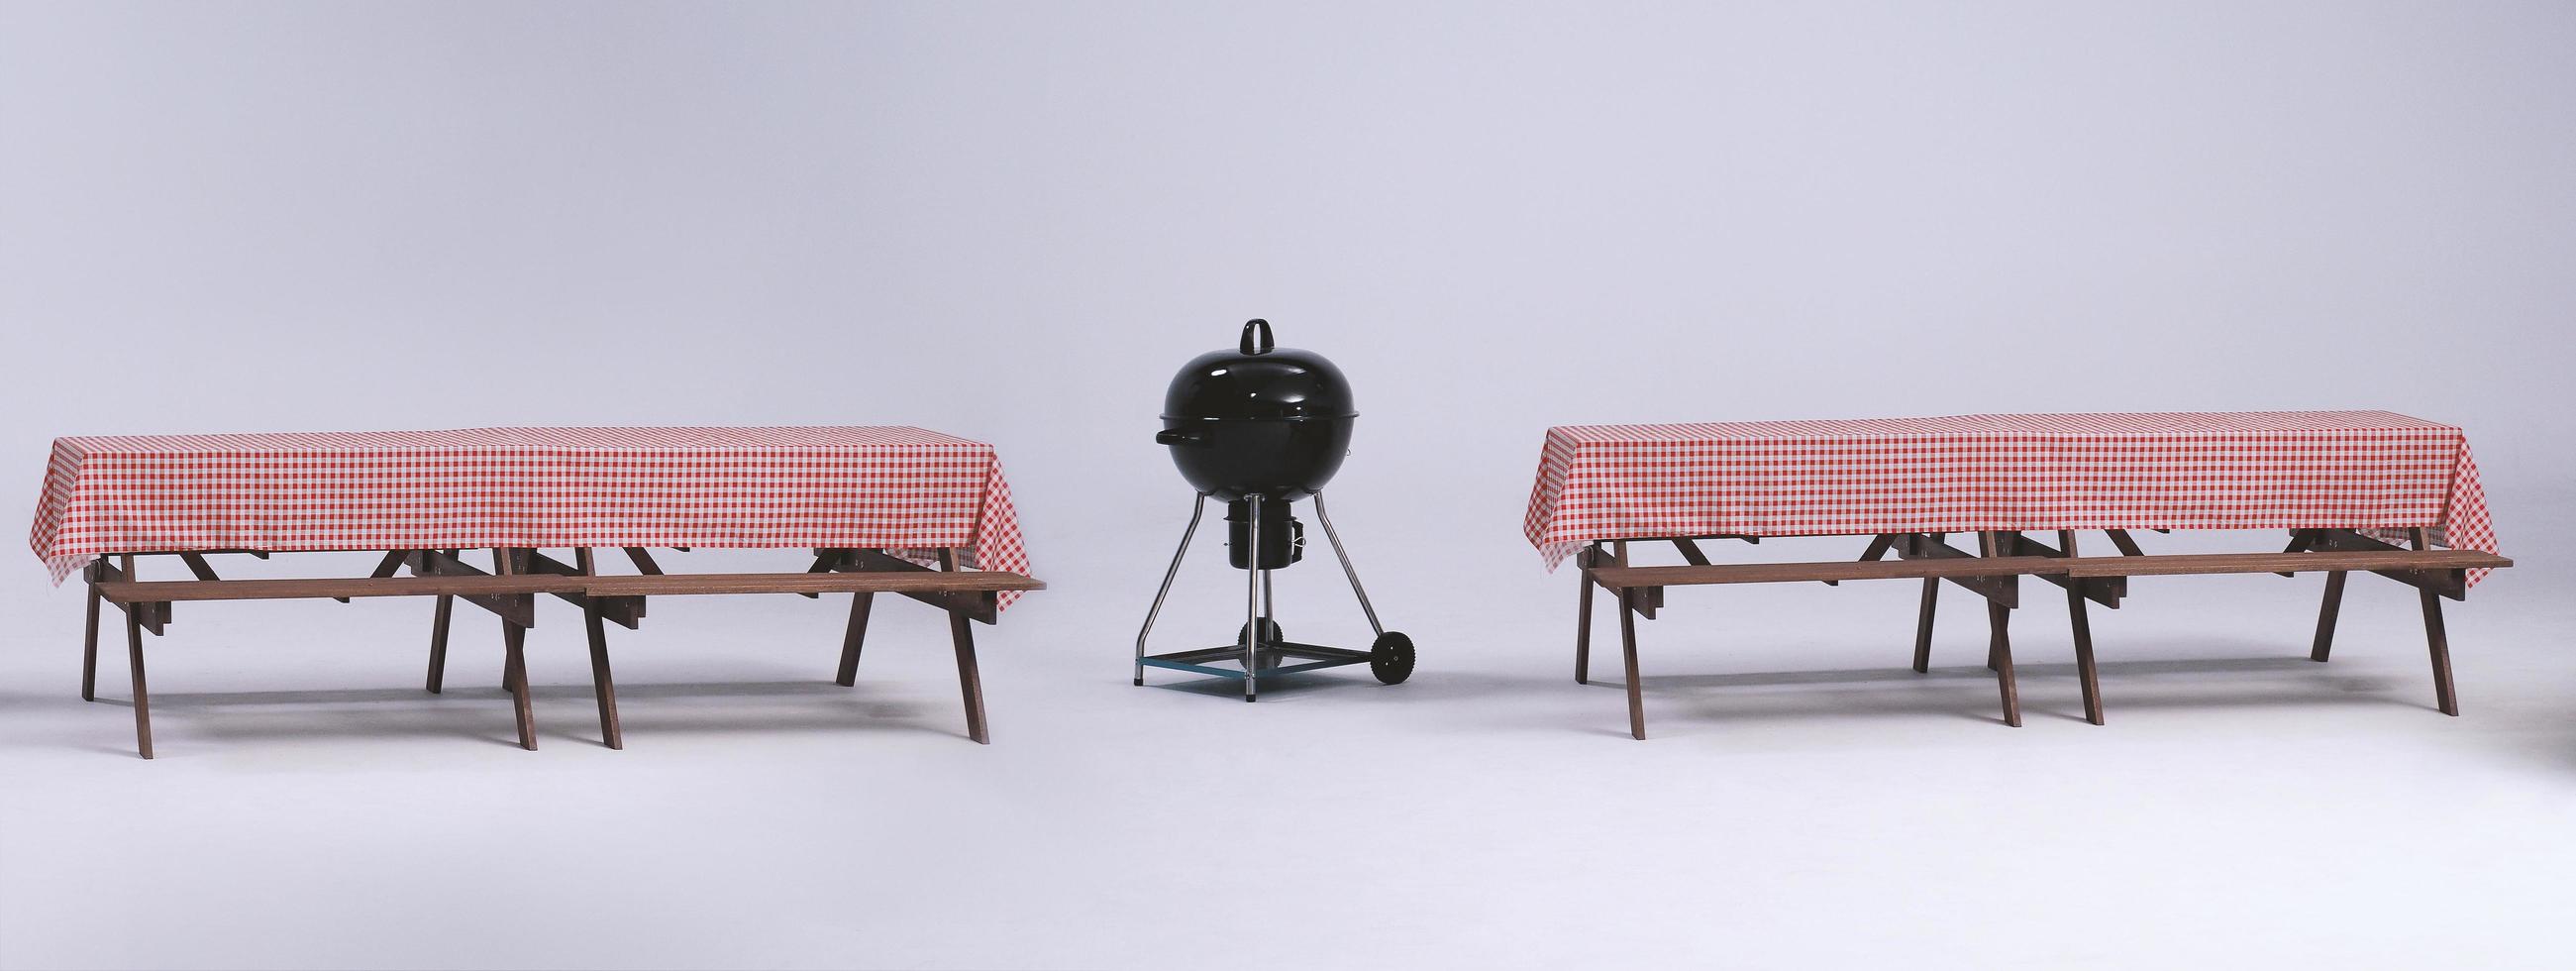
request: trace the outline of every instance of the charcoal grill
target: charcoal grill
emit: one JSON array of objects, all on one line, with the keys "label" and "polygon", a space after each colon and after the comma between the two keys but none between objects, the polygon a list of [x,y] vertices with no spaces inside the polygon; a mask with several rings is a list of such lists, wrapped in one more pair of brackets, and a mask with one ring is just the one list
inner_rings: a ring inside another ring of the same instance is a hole
[{"label": "charcoal grill", "polygon": [[[1311,351],[1278,347],[1266,319],[1246,322],[1237,347],[1201,355],[1182,368],[1169,385],[1157,442],[1167,447],[1182,475],[1196,490],[1192,515],[1137,638],[1134,683],[1141,686],[1148,666],[1241,680],[1245,701],[1256,701],[1261,677],[1365,663],[1381,683],[1405,682],[1414,668],[1414,648],[1408,636],[1382,627],[1326,511],[1322,490],[1345,459],[1357,414],[1347,379],[1328,359]],[[1211,499],[1226,503],[1229,563],[1246,572],[1246,620],[1232,644],[1157,655],[1147,653],[1147,641]],[[1315,514],[1376,638],[1366,651],[1289,641],[1273,614],[1271,573],[1303,560],[1305,527],[1292,513],[1292,504],[1311,498]]]}]

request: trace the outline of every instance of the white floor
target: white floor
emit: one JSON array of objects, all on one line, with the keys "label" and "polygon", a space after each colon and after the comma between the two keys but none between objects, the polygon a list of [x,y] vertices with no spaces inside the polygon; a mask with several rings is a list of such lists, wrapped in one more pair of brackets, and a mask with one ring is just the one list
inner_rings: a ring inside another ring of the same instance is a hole
[{"label": "white floor", "polygon": [[[1169,676],[1131,688],[1125,655],[1140,603],[1133,562],[1112,578],[1071,573],[981,636],[996,745],[965,742],[942,623],[909,603],[884,606],[856,690],[829,685],[843,603],[786,598],[657,601],[644,632],[614,631],[629,750],[599,746],[576,614],[549,604],[532,636],[542,751],[514,749],[490,617],[463,610],[446,696],[418,691],[428,606],[420,602],[182,605],[169,637],[148,642],[159,759],[133,758],[120,642],[109,641],[99,704],[76,700],[79,596],[16,586],[0,645],[0,967],[532,967],[2113,966],[2568,966],[2566,875],[2576,862],[2576,680],[2564,570],[2535,561],[2449,608],[2465,718],[2435,714],[2412,590],[2356,577],[2333,663],[2305,661],[2318,577],[2141,580],[2127,608],[2095,612],[2111,724],[2082,724],[2058,596],[2041,586],[2017,617],[2027,728],[2000,726],[1973,602],[1953,591],[1931,676],[1906,671],[1915,593],[1912,584],[1681,591],[1643,634],[1650,741],[1627,740],[1613,646],[1589,688],[1570,682],[1572,579],[1560,573],[1484,599],[1427,574],[1373,578],[1382,608],[1423,646],[1415,682],[1383,689],[1352,668],[1270,690],[1255,706]],[[1299,567],[1282,596],[1291,635],[1348,641],[1360,628],[1326,561]],[[1157,647],[1230,638],[1223,578],[1203,560]]]}]

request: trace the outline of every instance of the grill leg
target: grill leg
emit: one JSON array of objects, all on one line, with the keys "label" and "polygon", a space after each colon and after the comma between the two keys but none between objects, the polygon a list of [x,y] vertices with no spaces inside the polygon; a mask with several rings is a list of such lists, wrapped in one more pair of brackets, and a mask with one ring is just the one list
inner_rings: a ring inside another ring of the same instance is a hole
[{"label": "grill leg", "polygon": [[143,631],[139,613],[149,605],[139,603],[127,604],[126,616],[132,695],[138,752],[141,758],[148,760],[154,758],[149,713],[149,707],[143,649]]},{"label": "grill leg", "polygon": [[1630,728],[1633,738],[1642,740],[1646,737],[1642,705],[1642,698],[1636,640],[1634,598],[1637,592],[1632,588],[1621,590],[1619,610],[1623,657]]},{"label": "grill leg", "polygon": [[613,750],[623,750],[622,728],[618,712],[604,624],[595,599],[586,598],[585,622],[594,679],[594,688],[603,739],[607,747]]},{"label": "grill leg", "polygon": [[1242,637],[1242,664],[1244,668],[1244,696],[1247,703],[1257,699],[1257,648],[1259,637],[1261,612],[1260,593],[1263,572],[1260,568],[1262,496],[1248,496],[1248,533],[1247,618]]},{"label": "grill leg", "polygon": [[2329,658],[2338,617],[2340,603],[2343,596],[2347,575],[2344,571],[2329,571],[2326,582],[2310,658],[2314,662],[2327,662]]},{"label": "grill leg", "polygon": [[1923,585],[1918,614],[1918,627],[1914,650],[1913,671],[1927,674],[1940,580],[1936,578],[1926,578]]},{"label": "grill leg", "polygon": [[[1370,625],[1374,636],[1383,636],[1385,632],[1357,576],[1354,568],[1326,510],[1323,493],[1319,491],[1312,494],[1316,515]],[[1265,600],[1270,595],[1265,591]]]},{"label": "grill leg", "polygon": [[84,642],[84,657],[81,682],[81,698],[85,701],[95,701],[95,692],[99,629],[103,598],[97,586],[99,567],[95,562],[88,570],[89,577]]},{"label": "grill leg", "polygon": [[443,680],[453,603],[453,595],[436,595],[426,682],[426,690],[431,693],[442,693]]},{"label": "grill leg", "polygon": [[1193,513],[1155,597],[1137,639],[1132,683],[1137,686],[1143,686],[1144,668],[1143,660],[1147,655],[1146,647],[1152,626],[1166,598],[1204,513],[1206,496],[1200,493],[1194,500]]},{"label": "grill leg", "polygon": [[836,680],[837,685],[848,687],[854,686],[857,669],[861,658],[863,641],[872,608],[873,592],[854,593]]},{"label": "grill leg", "polygon": [[1588,684],[1588,669],[1593,609],[1594,583],[1591,577],[1592,553],[1588,550],[1579,555],[1578,625],[1575,643],[1575,680],[1577,684]]}]

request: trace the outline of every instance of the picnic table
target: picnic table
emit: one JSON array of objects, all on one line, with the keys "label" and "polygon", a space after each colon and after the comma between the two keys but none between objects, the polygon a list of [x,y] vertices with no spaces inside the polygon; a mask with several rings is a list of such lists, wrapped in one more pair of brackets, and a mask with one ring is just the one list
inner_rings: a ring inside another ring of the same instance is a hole
[{"label": "picnic table", "polygon": [[[583,610],[604,744],[623,747],[604,624],[640,629],[649,597],[741,593],[852,594],[836,683],[852,686],[875,594],[894,593],[947,611],[970,738],[989,742],[970,621],[991,624],[1021,594],[1035,589],[1008,486],[991,445],[913,427],[775,427],[769,428],[495,428],[408,432],[74,437],[55,440],[30,538],[56,584],[79,571],[89,592],[81,696],[94,701],[102,604],[124,613],[138,752],[153,757],[142,635],[164,635],[178,601],[415,596],[434,597],[426,690],[441,693],[452,610],[458,601],[499,616],[520,746],[536,748],[523,648],[539,596],[560,599]],[[215,558],[315,551],[381,551],[375,570],[360,578],[228,579],[216,574]],[[652,549],[802,549],[812,560],[796,573],[666,573]],[[176,559],[186,578],[143,578],[141,563]],[[634,572],[612,574],[602,563],[621,555]],[[490,551],[488,572],[468,561],[470,551]]]},{"label": "picnic table", "polygon": [[[2310,658],[2327,661],[2347,574],[2367,571],[2418,589],[2440,712],[2458,715],[2440,599],[2460,600],[2492,570],[2513,564],[2500,555],[2466,436],[2459,428],[2383,411],[1984,415],[1899,419],[1564,426],[1548,431],[1524,526],[1550,570],[1571,557],[1580,565],[1575,678],[1587,684],[1594,588],[1617,599],[1632,737],[1645,738],[1635,621],[1655,618],[1670,586],[1897,579],[1922,580],[1913,669],[1926,673],[1938,593],[1945,581],[1985,600],[1989,625],[1988,664],[1996,673],[2005,724],[2021,724],[2008,624],[2025,576],[2064,589],[2087,721],[2104,723],[2087,605],[2119,607],[2132,576],[2323,572],[2327,578]],[[1701,541],[1844,535],[1867,540],[1856,561],[1717,564]],[[2131,534],[2145,531],[2287,529],[2288,545],[2279,551],[2214,554],[2148,554]],[[1685,563],[1643,565],[1632,545],[1670,543]],[[2077,533],[2103,532],[2115,554],[2082,555]],[[1973,551],[1949,544],[1951,534],[1974,536]]]}]

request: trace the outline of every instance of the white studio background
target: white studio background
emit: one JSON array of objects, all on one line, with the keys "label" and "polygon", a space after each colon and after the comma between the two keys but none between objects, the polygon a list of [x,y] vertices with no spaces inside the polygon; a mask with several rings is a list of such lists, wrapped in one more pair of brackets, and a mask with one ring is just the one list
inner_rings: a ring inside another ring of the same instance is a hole
[{"label": "white studio background", "polygon": [[[1047,591],[988,634],[987,670],[1027,663],[1122,689],[1131,637],[1189,498],[1150,434],[1171,371],[1257,315],[1349,372],[1364,416],[1333,508],[1382,612],[1423,644],[1423,677],[1533,671],[1496,691],[1561,689],[1572,583],[1544,572],[1518,531],[1542,432],[1549,424],[2053,411],[2387,408],[2467,427],[2520,573],[2524,625],[2553,619],[2544,528],[2567,523],[2576,358],[2576,9],[2562,3],[1818,4],[0,4],[0,451],[28,508],[54,435],[583,424],[920,424],[999,445]],[[26,557],[0,596],[12,691],[59,696],[80,606]],[[1230,636],[1228,574],[1200,559],[1172,629]],[[1289,610],[1344,608],[1327,558],[1295,575]],[[1835,601],[1798,591],[1767,610],[1780,625]],[[996,700],[998,750],[1040,726]],[[0,964],[114,959],[8,945]],[[1054,963],[1152,963],[1104,944]],[[1045,949],[983,954],[986,963],[1048,963]],[[1683,670],[1745,662],[1676,652]],[[626,962],[717,960],[687,948]],[[1576,698],[1613,727],[1607,695]],[[280,744],[211,737],[196,750]],[[123,722],[87,714],[106,744]],[[1903,735],[1903,716],[1855,734]]]}]

